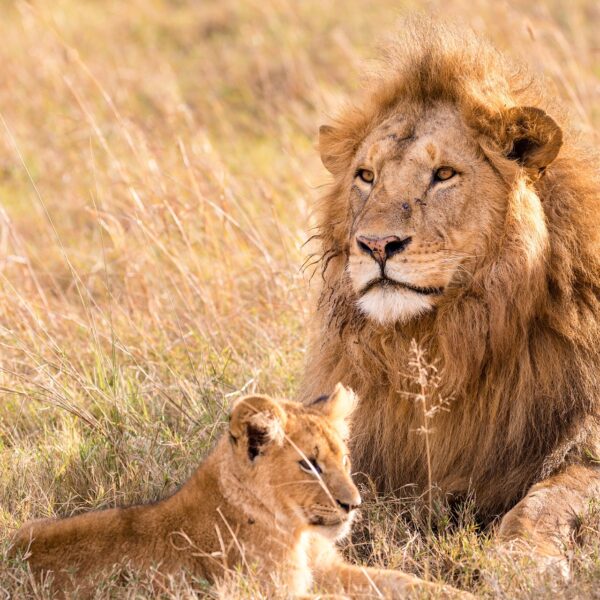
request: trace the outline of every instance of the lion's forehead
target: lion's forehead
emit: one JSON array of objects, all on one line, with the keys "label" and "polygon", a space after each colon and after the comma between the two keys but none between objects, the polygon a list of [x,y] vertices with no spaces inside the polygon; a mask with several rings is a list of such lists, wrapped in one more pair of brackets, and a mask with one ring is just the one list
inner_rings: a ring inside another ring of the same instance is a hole
[{"label": "lion's forehead", "polygon": [[399,154],[404,151],[409,144],[415,140],[415,136],[414,121],[402,116],[396,116],[389,119],[376,128],[364,141],[357,154],[358,159],[370,163],[375,163],[383,156],[394,156]]},{"label": "lion's forehead", "polygon": [[438,105],[415,115],[396,114],[388,118],[380,124],[365,138],[356,155],[357,161],[379,166],[389,159],[401,161],[406,157],[412,161],[416,156],[426,162],[436,162],[445,157],[463,158],[465,151],[476,150],[476,143],[455,107],[448,105]]}]

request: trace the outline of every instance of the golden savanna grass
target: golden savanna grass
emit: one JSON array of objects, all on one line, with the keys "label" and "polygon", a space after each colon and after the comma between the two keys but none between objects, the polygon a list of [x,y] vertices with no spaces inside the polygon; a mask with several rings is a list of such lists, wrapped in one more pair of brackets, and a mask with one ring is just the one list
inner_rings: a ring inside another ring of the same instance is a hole
[{"label": "golden savanna grass", "polygon": [[[303,366],[307,323],[311,310],[309,273],[300,269],[310,250],[301,247],[314,225],[310,210],[326,176],[314,147],[317,128],[340,99],[360,86],[362,62],[376,55],[376,44],[402,15],[417,10],[469,24],[510,55],[527,62],[565,103],[582,134],[593,138],[600,122],[600,10],[593,0],[492,3],[481,0],[344,2],[261,0],[202,2],[57,0],[53,2],[1,2],[0,89],[0,558],[5,557],[12,532],[28,518],[71,515],[80,511],[155,499],[173,491],[193,470],[222,429],[226,409],[241,392],[259,391],[281,396],[295,395]],[[452,524],[448,507],[437,507],[429,528],[429,515],[407,501],[372,500],[349,555],[354,560],[391,567],[450,582],[487,597],[592,597],[600,587],[600,510],[594,510],[580,528],[583,547],[570,556],[575,577],[569,584],[495,555],[487,533],[480,535],[467,506]],[[225,597],[256,597],[253,580],[232,575],[232,581],[210,589],[201,581],[172,581],[163,594],[167,599],[203,594]],[[0,589],[8,598],[47,597],[47,591],[31,582],[24,566],[1,560]],[[151,593],[143,576],[106,582],[97,596],[144,597]]]}]

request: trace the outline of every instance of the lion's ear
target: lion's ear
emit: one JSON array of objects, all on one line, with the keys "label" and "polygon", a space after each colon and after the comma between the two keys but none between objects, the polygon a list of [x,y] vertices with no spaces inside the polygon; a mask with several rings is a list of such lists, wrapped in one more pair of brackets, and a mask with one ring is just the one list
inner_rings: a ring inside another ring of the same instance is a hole
[{"label": "lion's ear", "polygon": [[336,143],[335,136],[335,128],[329,125],[321,125],[319,129],[319,143],[318,143],[321,160],[326,169],[332,173],[332,174],[336,172],[336,167],[337,161],[333,150]]},{"label": "lion's ear", "polygon": [[504,133],[506,137],[507,157],[517,162],[526,168],[544,170],[557,156],[562,144],[562,131],[555,121],[541,109],[533,107],[514,107],[504,111],[503,120]]},{"label": "lion's ear", "polygon": [[353,391],[349,388],[344,387],[340,382],[335,387],[331,395],[322,397],[313,402],[311,407],[322,413],[338,430],[345,439],[348,435],[349,429],[348,425],[357,404],[357,398]]},{"label": "lion's ear", "polygon": [[319,139],[318,146],[322,162],[326,169],[331,173],[335,175],[340,175],[345,173],[351,163],[358,148],[365,134],[365,127],[351,127],[347,124],[340,123],[336,126],[326,125],[322,125],[319,129]]},{"label": "lion's ear", "polygon": [[258,455],[262,454],[268,445],[274,443],[279,445],[284,441],[287,415],[281,406],[274,400],[265,396],[247,396],[237,401],[232,410],[229,429],[231,438],[234,444],[240,444],[246,448],[249,459],[253,461]]}]

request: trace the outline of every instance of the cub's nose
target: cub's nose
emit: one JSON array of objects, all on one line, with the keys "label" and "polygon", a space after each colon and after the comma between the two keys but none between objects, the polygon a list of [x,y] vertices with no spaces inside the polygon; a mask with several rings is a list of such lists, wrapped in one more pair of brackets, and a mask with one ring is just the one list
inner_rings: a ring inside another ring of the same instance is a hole
[{"label": "cub's nose", "polygon": [[356,240],[358,248],[363,252],[369,255],[381,265],[385,264],[386,260],[403,251],[413,239],[410,236],[402,239],[397,236],[375,237],[357,236]]},{"label": "cub's nose", "polygon": [[348,513],[355,509],[359,507],[361,503],[361,499],[358,494],[352,498],[350,502],[346,502],[339,499],[336,499],[338,505],[344,512]]}]

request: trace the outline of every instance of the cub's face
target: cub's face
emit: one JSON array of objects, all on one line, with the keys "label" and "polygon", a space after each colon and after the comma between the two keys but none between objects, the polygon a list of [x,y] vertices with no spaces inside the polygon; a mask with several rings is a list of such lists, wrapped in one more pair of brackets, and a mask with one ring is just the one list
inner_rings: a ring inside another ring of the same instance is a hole
[{"label": "cub's face", "polygon": [[360,309],[369,317],[382,323],[406,320],[433,308],[466,273],[463,267],[485,251],[486,233],[494,230],[502,216],[506,189],[480,150],[455,110],[441,106],[411,118],[398,115],[385,122],[365,139],[355,156],[348,200],[353,219],[348,241],[349,255],[347,267]]},{"label": "cub's face", "polygon": [[[283,515],[296,526],[309,527],[328,537],[339,539],[348,534],[355,511],[361,501],[359,493],[352,480],[349,453],[345,441],[348,430],[347,420],[353,410],[355,401],[353,393],[338,384],[332,395],[318,399],[310,407],[292,402],[279,402],[263,397],[251,397],[238,402],[232,416],[232,434],[239,461],[249,485],[276,514]],[[235,414],[245,409],[242,425]]]},{"label": "cub's face", "polygon": [[355,512],[361,501],[359,493],[351,478],[351,468],[348,449],[336,427],[319,413],[318,405],[290,416],[286,440],[274,457],[273,464],[275,468],[271,475],[271,484],[278,502],[292,510],[299,519],[305,522],[326,536],[338,539],[344,537],[349,531]]}]

